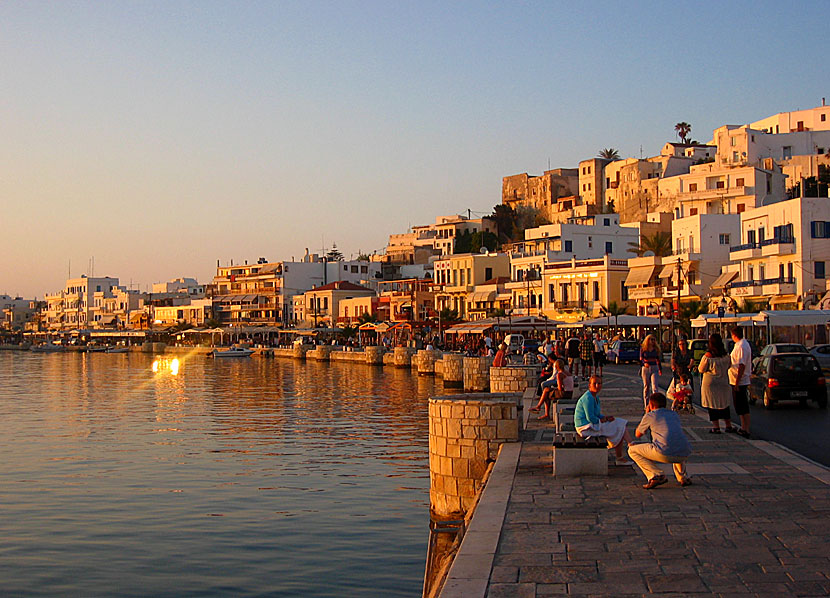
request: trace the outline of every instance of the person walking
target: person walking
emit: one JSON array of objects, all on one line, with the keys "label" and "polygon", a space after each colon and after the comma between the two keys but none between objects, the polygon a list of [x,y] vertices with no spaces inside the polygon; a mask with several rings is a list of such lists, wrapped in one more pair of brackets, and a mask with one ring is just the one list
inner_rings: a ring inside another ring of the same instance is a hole
[{"label": "person walking", "polygon": [[692,484],[686,472],[686,462],[692,451],[691,445],[682,430],[679,415],[674,411],[666,408],[667,398],[661,393],[654,393],[649,398],[645,414],[635,432],[635,437],[640,438],[650,431],[652,442],[632,444],[628,448],[628,455],[645,474],[647,481],[643,488],[649,490],[666,483],[667,479],[659,468],[657,463],[671,463],[677,482],[684,487]]},{"label": "person walking", "polygon": [[582,377],[590,377],[592,373],[594,347],[594,343],[591,332],[586,331],[580,344],[580,357],[582,364]]},{"label": "person walking", "polygon": [[736,413],[740,417],[741,427],[736,433],[746,438],[750,438],[750,413],[748,391],[752,362],[751,346],[745,338],[741,327],[736,326],[731,329],[731,337],[735,344],[730,355],[731,365],[729,372],[729,381],[732,386],[734,408]]},{"label": "person walking", "polygon": [[731,397],[731,390],[729,385],[728,374],[730,363],[730,358],[727,354],[720,335],[715,332],[709,336],[707,351],[701,359],[698,370],[703,376],[701,384],[701,405],[708,410],[711,426],[710,433],[721,434],[720,421],[724,422],[726,432],[734,432],[731,422],[729,405]]},{"label": "person walking", "polygon": [[603,367],[605,359],[605,343],[601,336],[597,335],[593,341],[594,346],[593,351],[593,358],[594,372],[601,377],[603,373]]},{"label": "person walking", "polygon": [[658,376],[662,374],[662,353],[657,344],[656,338],[652,335],[647,335],[641,345],[640,360],[642,367],[641,371],[643,383],[643,391],[644,411],[648,406],[648,400],[651,394],[659,392],[658,380]]}]

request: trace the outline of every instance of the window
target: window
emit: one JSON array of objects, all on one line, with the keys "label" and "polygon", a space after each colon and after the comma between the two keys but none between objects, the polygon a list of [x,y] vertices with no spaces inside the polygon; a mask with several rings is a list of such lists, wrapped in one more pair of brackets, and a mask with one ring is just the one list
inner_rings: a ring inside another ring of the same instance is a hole
[{"label": "window", "polygon": [[586,190],[586,186],[587,188],[586,184],[583,184],[582,187],[582,191],[585,192]]},{"label": "window", "polygon": [[689,192],[693,192],[697,191],[698,186],[697,183],[690,183],[689,186]]},{"label": "window", "polygon": [[724,181],[716,181],[716,189],[723,189],[725,188],[725,184]]},{"label": "window", "polygon": [[344,271],[348,272],[348,265],[344,265],[343,268]]},{"label": "window", "polygon": [[817,150],[817,154],[824,154],[825,152],[825,148],[821,147],[818,147]]},{"label": "window", "polygon": [[792,146],[784,146],[783,149],[783,157],[784,159],[788,159],[792,158]]},{"label": "window", "polygon": [[719,237],[719,241],[720,245],[729,245],[730,243],[730,234],[720,234]]},{"label": "window", "polygon": [[793,264],[794,263],[790,262],[787,265],[787,276],[789,280],[793,280]]},{"label": "window", "polygon": [[611,254],[613,251],[613,243],[609,241],[605,243],[605,254]]},{"label": "window", "polygon": [[826,120],[826,114],[821,114],[820,117],[821,122],[825,122]]},{"label": "window", "polygon": [[600,299],[600,291],[599,282],[597,281],[593,281],[593,301],[599,301]]},{"label": "window", "polygon": [[487,267],[489,268],[485,268],[485,280],[491,280],[493,277],[493,271],[491,267]]},{"label": "window", "polygon": [[823,221],[811,221],[811,238],[830,238],[830,223]]},{"label": "window", "polygon": [[748,230],[747,233],[747,242],[748,244],[752,244],[754,245],[756,241],[756,235],[755,230]]},{"label": "window", "polygon": [[733,146],[733,147],[737,145],[737,137],[735,136],[733,136],[730,138],[731,146]]},{"label": "window", "polygon": [[549,303],[554,304],[555,302],[555,288],[553,284],[548,284]]},{"label": "window", "polygon": [[610,226],[610,219],[608,218],[604,218],[603,221],[603,226]]},{"label": "window", "polygon": [[815,261],[815,273],[814,275],[816,279],[825,279],[825,261]]},{"label": "window", "polygon": [[754,268],[753,266],[749,266],[748,269],[748,281],[754,281]]},{"label": "window", "polygon": [[741,187],[745,186],[745,179],[743,178],[737,178],[735,182],[735,184],[737,187]]},{"label": "window", "polygon": [[352,266],[351,267],[351,273],[358,273],[358,266],[356,265]]},{"label": "window", "polygon": [[758,242],[762,244],[765,239],[765,228],[761,226],[758,230]]},{"label": "window", "polygon": [[740,156],[738,152],[737,151],[733,151],[732,159],[734,163],[738,161]]},{"label": "window", "polygon": [[363,265],[361,266],[360,267],[360,272],[363,273],[368,273],[368,266],[364,265]]},{"label": "window", "polygon": [[698,214],[698,208],[690,208],[690,216],[693,216]]},{"label": "window", "polygon": [[627,301],[629,297],[628,294],[628,288],[625,286],[624,281],[621,281],[621,300],[623,301]]},{"label": "window", "polygon": [[779,278],[782,279],[784,278],[785,268],[784,270],[784,265],[783,263],[779,263]]},{"label": "window", "polygon": [[565,243],[565,247],[564,251],[567,252],[572,252],[572,241],[570,240],[565,240],[564,245]]}]

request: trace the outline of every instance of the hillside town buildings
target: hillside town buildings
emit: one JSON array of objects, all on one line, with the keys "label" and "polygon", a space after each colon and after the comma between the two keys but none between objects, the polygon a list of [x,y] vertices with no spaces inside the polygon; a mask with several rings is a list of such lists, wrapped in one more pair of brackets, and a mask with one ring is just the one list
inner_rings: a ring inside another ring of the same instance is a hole
[{"label": "hillside town buildings", "polygon": [[[299,260],[266,261],[263,257],[251,263],[216,265],[216,274],[208,284],[184,277],[157,284],[144,293],[119,285],[119,278],[83,276],[67,280],[63,289],[39,302],[0,294],[2,328],[52,331],[221,326],[313,327],[356,326],[371,319],[395,322],[433,322],[444,314],[472,321],[499,315],[538,316],[570,322],[604,315],[612,304],[640,315],[673,314],[683,305],[697,305],[710,312],[725,304],[736,310],[742,305],[767,303],[774,309],[807,309],[829,299],[827,269],[830,251],[830,111],[823,103],[814,109],[780,113],[748,124],[719,126],[707,143],[665,143],[656,156],[641,158],[586,158],[574,168],[552,168],[537,176],[523,173],[503,177],[501,202],[519,213],[521,239],[502,244],[497,251],[467,249],[472,238],[494,240],[499,233],[495,218],[455,214],[437,217],[433,223],[414,226],[406,233],[390,235],[384,253],[353,260],[307,253]],[[662,236],[664,247],[656,254],[646,248]]]}]

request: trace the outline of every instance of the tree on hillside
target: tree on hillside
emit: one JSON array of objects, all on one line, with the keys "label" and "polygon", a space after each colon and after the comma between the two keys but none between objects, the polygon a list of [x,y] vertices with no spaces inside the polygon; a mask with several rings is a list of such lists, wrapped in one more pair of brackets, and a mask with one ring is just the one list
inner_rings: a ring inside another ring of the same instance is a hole
[{"label": "tree on hillside", "polygon": [[646,252],[653,252],[654,256],[659,257],[663,257],[670,256],[672,252],[671,239],[670,233],[666,232],[657,232],[650,236],[641,236],[639,242],[629,242],[629,249],[639,257],[643,257]]},{"label": "tree on hillside", "polygon": [[692,130],[692,126],[688,123],[684,121],[675,124],[675,130],[682,143],[687,143],[689,134]]},{"label": "tree on hillside", "polygon": [[325,255],[326,259],[330,262],[338,261],[342,261],[344,258],[343,254],[338,249],[336,243],[333,242],[332,249],[328,251]]},{"label": "tree on hillside", "polygon": [[618,150],[614,148],[604,148],[598,153],[598,157],[605,159],[612,160],[619,160],[620,156]]},{"label": "tree on hillside", "polygon": [[503,242],[508,242],[512,237],[516,222],[516,214],[512,207],[506,204],[499,204],[494,206],[493,213],[488,217],[496,223],[499,240]]}]

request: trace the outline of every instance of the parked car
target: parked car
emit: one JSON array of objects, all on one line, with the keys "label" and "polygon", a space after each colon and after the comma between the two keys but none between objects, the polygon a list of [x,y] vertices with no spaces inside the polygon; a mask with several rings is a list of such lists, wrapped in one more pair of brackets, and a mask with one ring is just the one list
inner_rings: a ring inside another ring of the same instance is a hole
[{"label": "parked car", "polygon": [[793,352],[768,354],[759,358],[753,367],[749,391],[751,404],[761,400],[766,409],[770,409],[779,401],[799,401],[802,406],[806,405],[808,400],[815,401],[822,410],[827,407],[827,395],[826,382],[819,364],[815,357],[809,353]]},{"label": "parked car", "polygon": [[688,348],[692,355],[692,357],[696,364],[699,364],[701,359],[708,349],[708,339],[688,339]]},{"label": "parked car", "polygon": [[763,350],[760,352],[760,356],[772,355],[782,353],[808,353],[807,349],[804,345],[797,343],[772,343],[765,346]]},{"label": "parked car", "polygon": [[816,345],[810,348],[809,351],[818,361],[823,370],[830,370],[830,344],[819,344],[821,345]]},{"label": "parked car", "polygon": [[522,349],[525,339],[523,335],[519,334],[508,334],[504,340],[505,345],[506,343],[508,353],[521,353]]},{"label": "parked car", "polygon": [[617,340],[611,343],[606,353],[607,360],[613,363],[638,362],[640,357],[640,345],[637,341]]}]

